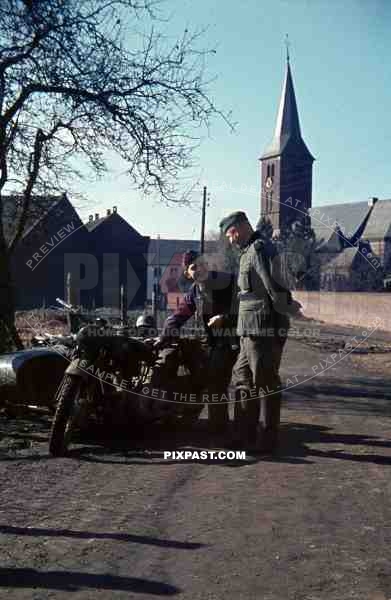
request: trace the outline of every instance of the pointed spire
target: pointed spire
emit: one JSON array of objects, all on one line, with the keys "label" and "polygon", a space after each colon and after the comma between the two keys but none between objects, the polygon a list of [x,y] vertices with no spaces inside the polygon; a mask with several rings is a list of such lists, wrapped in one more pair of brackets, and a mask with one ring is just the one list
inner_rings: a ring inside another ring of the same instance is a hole
[{"label": "pointed spire", "polygon": [[305,144],[302,138],[299,118],[294,88],[290,65],[289,42],[288,37],[286,40],[287,54],[286,73],[278,112],[276,125],[273,139],[263,155],[262,158],[281,155],[289,142],[291,141],[303,146],[306,152],[313,161],[313,158]]},{"label": "pointed spire", "polygon": [[289,64],[290,57],[289,52],[289,47],[290,45],[289,38],[288,34],[286,34],[285,45],[286,43],[287,59],[287,63]]},{"label": "pointed spire", "polygon": [[288,54],[286,74],[279,108],[275,132],[275,138],[281,138],[284,136],[289,136],[297,138],[301,138],[301,133],[298,113],[295,95]]}]

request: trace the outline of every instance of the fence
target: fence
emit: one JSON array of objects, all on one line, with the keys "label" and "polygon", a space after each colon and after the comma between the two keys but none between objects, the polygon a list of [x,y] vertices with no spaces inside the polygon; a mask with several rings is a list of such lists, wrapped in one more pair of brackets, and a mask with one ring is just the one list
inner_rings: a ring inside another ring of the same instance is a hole
[{"label": "fence", "polygon": [[391,297],[389,293],[365,292],[341,292],[295,291],[294,296],[303,306],[303,313],[307,317],[339,325],[345,325],[360,326],[365,328],[373,325],[376,320],[379,320],[379,329],[386,331],[391,331]]}]

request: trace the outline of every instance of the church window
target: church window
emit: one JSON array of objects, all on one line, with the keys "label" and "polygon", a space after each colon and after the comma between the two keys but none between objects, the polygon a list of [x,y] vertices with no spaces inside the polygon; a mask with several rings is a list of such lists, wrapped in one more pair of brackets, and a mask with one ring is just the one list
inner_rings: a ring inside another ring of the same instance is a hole
[{"label": "church window", "polygon": [[274,177],[275,172],[274,168],[274,164],[272,164],[271,167],[271,177]]}]

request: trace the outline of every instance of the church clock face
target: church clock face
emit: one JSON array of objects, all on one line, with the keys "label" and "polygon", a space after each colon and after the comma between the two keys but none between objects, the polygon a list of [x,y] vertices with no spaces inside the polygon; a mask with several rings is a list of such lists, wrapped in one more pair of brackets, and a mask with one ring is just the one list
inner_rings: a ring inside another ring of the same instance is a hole
[{"label": "church clock face", "polygon": [[270,176],[266,178],[265,185],[266,189],[270,190],[273,186],[273,180]]}]

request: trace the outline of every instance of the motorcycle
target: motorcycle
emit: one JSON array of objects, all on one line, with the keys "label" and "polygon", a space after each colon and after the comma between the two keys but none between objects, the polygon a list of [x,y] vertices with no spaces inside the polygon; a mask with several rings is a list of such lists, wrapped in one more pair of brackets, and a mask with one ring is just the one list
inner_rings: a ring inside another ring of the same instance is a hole
[{"label": "motorcycle", "polygon": [[71,348],[75,346],[76,340],[76,334],[81,325],[91,320],[90,318],[80,312],[80,308],[67,303],[62,298],[56,298],[56,302],[61,305],[61,308],[57,307],[52,307],[52,309],[66,316],[70,326],[70,333],[67,335],[60,334],[54,335],[47,332],[43,332],[32,337],[31,342],[31,346],[35,348],[48,347],[60,347]]},{"label": "motorcycle", "polygon": [[[166,423],[174,421],[191,422],[197,419],[203,407],[197,400],[202,391],[202,374],[206,368],[206,357],[200,341],[195,339],[180,339],[169,347],[157,352],[150,340],[144,340],[130,336],[126,326],[114,328],[101,320],[81,328],[77,334],[72,360],[58,389],[55,400],[57,406],[50,434],[49,451],[53,456],[60,456],[66,453],[75,430],[80,429],[92,419],[104,425],[105,429],[112,428],[129,433],[132,429],[156,422]],[[182,400],[188,398],[189,402]]]},{"label": "motorcycle", "polygon": [[61,309],[56,308],[59,312],[66,313],[69,317],[72,333],[68,335],[52,335],[46,332],[35,335],[30,342],[32,347],[0,355],[0,407],[5,409],[8,414],[17,414],[26,410],[33,411],[47,410],[54,413],[53,398],[57,388],[69,363],[67,357],[75,344],[75,331],[84,317],[80,314],[80,310],[57,298],[57,302],[61,305]]}]

